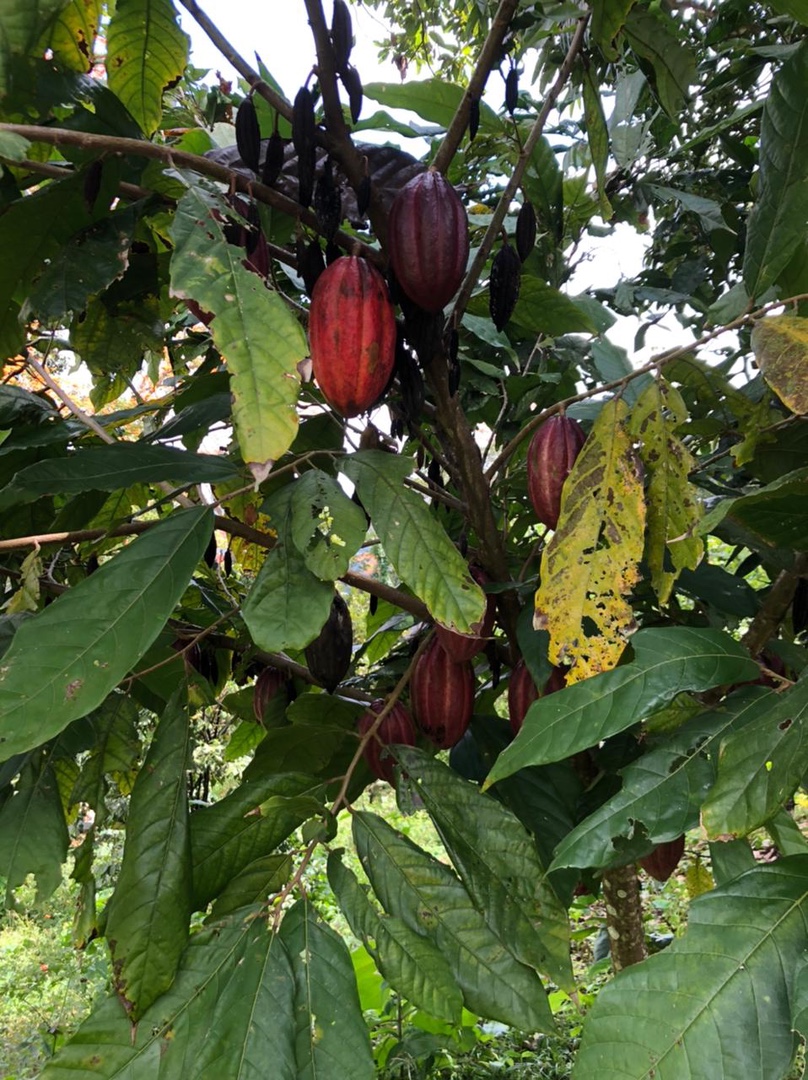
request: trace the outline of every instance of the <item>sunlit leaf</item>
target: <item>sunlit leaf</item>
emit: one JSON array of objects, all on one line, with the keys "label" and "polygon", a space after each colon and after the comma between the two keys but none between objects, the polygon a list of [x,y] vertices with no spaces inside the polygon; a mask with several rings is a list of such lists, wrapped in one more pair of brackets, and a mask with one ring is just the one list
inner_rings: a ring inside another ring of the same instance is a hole
[{"label": "sunlit leaf", "polygon": [[805,374],[808,361],[808,320],[788,315],[782,315],[758,321],[752,332],[752,343],[757,363],[767,382],[786,406],[794,413],[801,415],[808,413],[808,379]]}]

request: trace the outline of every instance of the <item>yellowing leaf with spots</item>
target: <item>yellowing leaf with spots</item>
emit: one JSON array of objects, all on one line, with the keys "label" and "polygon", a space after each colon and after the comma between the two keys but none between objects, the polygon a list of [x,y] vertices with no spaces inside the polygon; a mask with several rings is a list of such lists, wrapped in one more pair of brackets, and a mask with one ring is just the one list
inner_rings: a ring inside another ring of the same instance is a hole
[{"label": "yellowing leaf with spots", "polygon": [[764,319],[758,323],[752,333],[751,340],[757,362],[766,381],[786,406],[795,414],[802,415],[808,413],[808,319],[787,315]]},{"label": "yellowing leaf with spots", "polygon": [[703,555],[703,540],[694,534],[701,517],[701,507],[696,490],[687,478],[694,460],[674,431],[687,417],[686,407],[680,393],[661,379],[649,384],[631,409],[630,430],[639,443],[639,451],[648,481],[646,490],[647,514],[646,559],[650,569],[652,585],[661,603],[667,602],[679,573],[685,568],[696,569]]},{"label": "yellowing leaf with spots", "polygon": [[626,597],[638,577],[638,566],[642,557],[645,523],[645,508],[641,470],[628,428],[628,406],[617,398],[604,406],[565,484],[558,527],[544,553],[541,568],[541,584],[537,592],[534,627],[550,631],[550,662],[572,664],[568,684],[614,668],[636,624]]}]

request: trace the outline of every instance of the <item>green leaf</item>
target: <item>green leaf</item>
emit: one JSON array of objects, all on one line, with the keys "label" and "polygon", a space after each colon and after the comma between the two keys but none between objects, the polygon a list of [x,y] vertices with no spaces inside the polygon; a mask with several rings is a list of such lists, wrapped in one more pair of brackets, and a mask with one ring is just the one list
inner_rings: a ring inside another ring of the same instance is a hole
[{"label": "green leaf", "polygon": [[132,1022],[137,1022],[152,1003],[172,985],[188,936],[192,896],[191,858],[187,796],[187,771],[192,760],[186,686],[182,686],[166,706],[132,792],[127,818],[126,839],[119,876],[107,909],[106,929],[115,973],[115,987]]},{"label": "green leaf", "polygon": [[727,634],[717,631],[684,627],[647,628],[637,632],[632,639],[634,658],[631,662],[539,699],[528,710],[523,727],[514,741],[500,756],[486,781],[486,787],[524,766],[562,760],[644,720],[684,691],[702,692],[720,685],[753,680],[759,675],[759,669],[740,644]]},{"label": "green leaf", "polygon": [[246,865],[243,870],[228,882],[214,903],[206,922],[216,922],[242,908],[253,907],[266,903],[271,895],[280,891],[291,876],[294,868],[294,858],[292,854],[270,854],[256,859]]},{"label": "green leaf", "polygon": [[780,13],[788,15],[804,25],[808,25],[808,4],[807,0],[770,0],[770,5],[772,9]]},{"label": "green leaf", "polygon": [[553,1024],[545,992],[535,972],[517,961],[487,926],[462,884],[453,872],[374,815],[357,811],[353,816],[354,839],[362,864],[376,894],[386,911],[402,920],[413,932],[427,934],[445,957],[462,992],[466,1006],[472,1011],[527,1031],[552,1030]]},{"label": "green leaf", "polygon": [[664,16],[658,7],[654,13],[634,7],[625,24],[625,34],[633,50],[653,66],[657,91],[662,107],[672,120],[677,121],[681,110],[688,96],[690,85],[696,81],[696,59],[676,34],[677,24],[671,16]]},{"label": "green leaf", "polygon": [[679,1080],[683,1077],[740,1077],[771,1080],[786,1075],[795,1047],[790,1008],[795,978],[808,946],[805,903],[808,880],[808,856],[785,858],[772,865],[758,866],[731,882],[699,897],[690,906],[687,932],[644,963],[627,968],[600,990],[587,1018],[573,1076],[577,1080],[644,1080],[653,1074],[659,1080]]},{"label": "green leaf", "polygon": [[213,518],[207,507],[178,511],[135,540],[78,585],[21,625],[0,667],[0,754],[7,757],[38,745],[60,732],[68,723],[97,707],[147,650],[161,630],[179,600],[210,539]]},{"label": "green leaf", "polygon": [[730,735],[722,746],[718,766],[718,776],[702,808],[702,822],[710,838],[727,835],[743,836],[772,817],[793,793],[808,769],[808,680],[803,680],[782,693],[768,696],[754,720],[741,731]]},{"label": "green leaf", "polygon": [[0,877],[5,879],[7,906],[14,906],[13,890],[23,883],[29,872],[37,876],[37,900],[47,899],[62,882],[62,866],[67,854],[69,839],[63,806],[58,787],[57,779],[50,761],[29,760],[22,769],[13,794],[0,806]]},{"label": "green leaf", "polygon": [[395,755],[415,786],[468,893],[490,928],[520,962],[545,973],[564,989],[572,990],[574,985],[569,952],[569,924],[566,913],[552,889],[545,881],[534,843],[523,825],[505,806],[481,792],[478,786],[463,779],[445,765],[419,750],[400,746]]},{"label": "green leaf", "polygon": [[408,458],[377,451],[361,451],[343,460],[339,466],[355,484],[360,498],[368,513],[386,554],[401,579],[425,603],[435,621],[461,633],[468,633],[483,619],[485,595],[469,573],[468,565],[452,543],[442,526],[419,495],[404,486],[404,481],[413,471],[413,462]]},{"label": "green leaf", "polygon": [[648,187],[657,197],[664,201],[672,199],[676,201],[686,210],[693,212],[699,217],[702,227],[708,234],[716,229],[731,231],[724,218],[720,204],[713,200],[661,185],[652,184]]},{"label": "green leaf", "polygon": [[298,426],[296,408],[300,379],[296,365],[309,354],[307,340],[298,320],[278,294],[267,287],[260,277],[244,268],[244,251],[225,242],[222,223],[213,216],[228,213],[218,194],[209,191],[196,179],[181,199],[170,232],[175,245],[171,260],[171,294],[196,301],[215,316],[210,328],[218,351],[227,358],[233,397],[233,416],[242,457],[262,481],[271,463],[281,457],[294,441]]},{"label": "green leaf", "polygon": [[635,0],[594,0],[592,7],[592,19],[591,34],[593,40],[610,60],[618,59],[619,52],[614,48],[614,41],[623,26]]},{"label": "green leaf", "polygon": [[164,89],[182,75],[188,59],[189,40],[178,24],[176,11],[170,0],[117,0],[107,31],[107,53],[105,65],[110,89],[114,92],[148,137],[156,130],[162,118],[162,97]]},{"label": "green leaf", "polygon": [[70,0],[70,2],[60,5],[62,9],[54,22],[46,31],[41,42],[42,54],[49,47],[59,65],[83,74],[87,71],[89,50],[96,36],[103,11],[103,0]]},{"label": "green leaf", "polygon": [[799,48],[774,76],[764,108],[761,124],[759,185],[757,200],[749,218],[742,279],[751,298],[760,297],[787,267],[798,246],[802,243],[808,222],[808,102],[804,91],[808,78],[808,42],[802,42]]},{"label": "green leaf", "polygon": [[801,415],[808,413],[808,384],[805,377],[806,363],[808,359],[808,320],[788,315],[781,315],[758,321],[753,328],[751,341],[757,363],[767,382],[786,406],[794,413]]},{"label": "green leaf", "polygon": [[270,652],[303,648],[317,636],[329,615],[334,594],[332,581],[323,581],[308,568],[304,557],[293,542],[293,515],[294,485],[289,485],[272,496],[262,507],[278,534],[278,543],[266,554],[264,562],[242,608],[242,615],[256,646]]},{"label": "green leaf", "polygon": [[0,510],[23,503],[33,502],[45,495],[78,493],[92,490],[113,491],[138,483],[155,484],[167,480],[179,486],[201,483],[219,483],[239,475],[239,468],[225,457],[190,453],[179,449],[131,442],[113,444],[79,449],[66,458],[47,459],[28,466],[16,473],[12,481],[0,490]]},{"label": "green leaf", "polygon": [[308,901],[300,900],[285,915],[278,935],[291,959],[295,980],[293,1025],[297,1078],[301,1080],[316,1080],[321,1077],[330,1080],[372,1080],[375,1073],[368,1031],[361,1011],[351,958],[341,938],[317,917]]},{"label": "green leaf", "polygon": [[611,217],[613,212],[605,191],[609,154],[609,132],[600,97],[599,89],[593,77],[591,67],[586,66],[582,75],[585,124],[588,142],[596,177],[601,215],[607,222]]},{"label": "green leaf", "polygon": [[303,474],[293,486],[291,505],[291,537],[310,571],[322,580],[335,580],[347,571],[353,557],[366,537],[367,528],[364,511],[352,501],[329,475],[318,469],[311,469]]},{"label": "green leaf", "polygon": [[139,713],[137,706],[131,698],[117,692],[112,694],[88,718],[93,730],[92,748],[83,763],[71,797],[72,803],[86,802],[96,811],[96,823],[101,823],[106,815],[107,774],[113,774],[128,789],[128,783],[125,779],[136,767],[140,757],[141,746],[137,728]]},{"label": "green leaf", "polygon": [[777,479],[753,494],[725,501],[716,508],[716,517],[709,516],[704,519],[701,529],[703,533],[713,531],[718,522],[725,519],[738,524],[751,533],[755,540],[763,544],[805,551],[808,544],[808,468],[802,468]]},{"label": "green leaf", "polygon": [[47,31],[62,10],[68,6],[69,0],[42,0],[35,5],[4,4],[0,10],[0,93],[5,92],[8,86],[11,62],[12,58],[29,54],[36,44],[40,36]]},{"label": "green leaf", "polygon": [[193,857],[194,910],[202,910],[215,898],[224,892],[230,883],[254,861],[270,854],[312,813],[310,807],[299,805],[298,797],[314,790],[311,776],[296,774],[282,774],[251,780],[245,780],[229,795],[217,802],[194,813],[191,817],[191,845]]},{"label": "green leaf", "polygon": [[537,277],[525,275],[522,280],[519,296],[512,318],[513,323],[526,332],[554,337],[573,332],[598,334],[598,328],[586,308],[565,294],[547,285]]},{"label": "green leaf", "polygon": [[[464,88],[437,77],[430,79],[391,83],[370,83],[363,86],[364,96],[390,108],[400,108],[410,110],[429,122],[448,128],[460,104],[465,92]],[[482,101],[480,111],[480,131],[498,132],[502,130],[503,123],[490,106]],[[413,135],[411,127],[408,134]]]}]

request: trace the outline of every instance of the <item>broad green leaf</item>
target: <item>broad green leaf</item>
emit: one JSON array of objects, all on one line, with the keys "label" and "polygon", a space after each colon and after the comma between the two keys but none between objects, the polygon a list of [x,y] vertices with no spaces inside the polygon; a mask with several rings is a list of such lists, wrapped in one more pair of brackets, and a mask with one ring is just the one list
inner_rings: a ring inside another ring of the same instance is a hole
[{"label": "broad green leaf", "polygon": [[46,46],[52,50],[55,58],[60,65],[81,73],[88,71],[90,53],[99,27],[103,9],[102,0],[70,0],[70,2],[60,5],[62,9],[56,19],[43,36],[41,43],[43,53]]},{"label": "broad green leaf", "polygon": [[188,936],[192,900],[191,857],[187,792],[187,771],[191,762],[191,741],[186,686],[182,686],[165,708],[132,792],[127,818],[126,840],[117,884],[106,909],[106,936],[109,941],[115,975],[114,986],[130,1018],[136,1023],[152,1003],[172,985]]},{"label": "broad green leaf", "polygon": [[273,1080],[298,1080],[293,1041],[295,980],[290,957],[278,936],[269,933],[265,921],[241,910],[223,921],[192,935],[173,985],[133,1026],[115,997],[105,999],[41,1073],[44,1080],[116,1080],[152,1077],[162,1080],[223,1080],[267,1080],[267,1062],[271,1062]]},{"label": "broad green leaf", "polygon": [[587,138],[595,172],[601,214],[604,220],[609,220],[613,212],[605,190],[605,186],[609,156],[609,134],[598,87],[593,77],[591,68],[587,65],[582,73],[584,110]]},{"label": "broad green leaf", "polygon": [[230,880],[214,902],[206,922],[216,922],[240,909],[264,904],[272,894],[279,892],[289,879],[294,869],[294,856],[290,853],[261,856],[249,863],[243,870]]},{"label": "broad green leaf", "polygon": [[438,831],[448,854],[476,907],[483,913],[486,923],[519,961],[549,975],[554,982],[570,991],[574,987],[569,950],[569,924],[565,910],[545,880],[534,843],[521,822],[504,806],[489,796],[482,794],[478,786],[463,779],[445,765],[419,750],[400,747],[396,755],[415,787]]},{"label": "broad green leaf", "polygon": [[335,580],[348,570],[350,563],[366,536],[367,526],[364,511],[352,501],[329,475],[318,469],[311,469],[303,474],[293,486],[291,505],[291,537],[310,571],[323,580]]},{"label": "broad green leaf", "polygon": [[552,1030],[553,1024],[545,992],[535,971],[519,963],[488,927],[460,881],[452,871],[374,815],[357,811],[353,817],[354,840],[363,866],[384,909],[404,922],[414,932],[427,934],[445,957],[462,992],[466,1007],[482,1016],[500,1020],[522,1030]]},{"label": "broad green leaf", "polygon": [[162,97],[164,89],[181,77],[188,59],[189,40],[178,24],[176,11],[170,0],[117,0],[107,31],[107,45],[106,68],[109,86],[148,137],[158,128],[162,115]]},{"label": "broad green leaf", "polygon": [[310,807],[301,805],[295,800],[314,789],[311,776],[296,774],[280,774],[261,779],[242,781],[234,791],[223,799],[194,813],[191,817],[190,831],[193,860],[194,910],[202,910],[226,889],[228,884],[256,860],[272,853],[311,813]]},{"label": "broad green leaf", "polygon": [[243,265],[243,251],[225,242],[222,223],[212,215],[226,212],[221,199],[196,181],[181,199],[170,232],[175,245],[171,261],[171,294],[196,301],[215,316],[210,328],[217,348],[227,361],[233,397],[233,416],[241,454],[260,482],[272,463],[279,458],[293,442],[299,425],[296,410],[300,379],[296,365],[308,355],[308,343],[299,322],[279,295]]},{"label": "broad green leaf", "polygon": [[711,532],[725,519],[746,529],[757,542],[778,547],[805,550],[808,543],[808,468],[802,468],[777,479],[755,493],[723,502],[702,521],[701,533]]},{"label": "broad green leaf", "polygon": [[130,786],[125,778],[134,770],[139,760],[141,747],[137,728],[139,712],[134,700],[120,693],[113,693],[88,718],[93,730],[93,742],[91,751],[82,763],[81,771],[72,793],[72,802],[85,802],[95,810],[97,824],[101,824],[106,815],[107,774],[113,774],[127,790]]},{"label": "broad green leaf", "polygon": [[486,787],[524,766],[562,760],[644,720],[684,691],[703,692],[716,686],[753,680],[759,676],[758,667],[739,643],[720,631],[682,627],[643,629],[632,638],[633,659],[628,663],[542,698],[529,707],[522,729],[514,741],[500,756],[486,781]]},{"label": "broad green leaf", "polygon": [[7,757],[45,742],[77,718],[97,707],[139,660],[159,634],[184,591],[208,543],[213,521],[209,508],[195,508],[174,513],[128,545],[95,572],[20,626],[0,668],[0,755]]},{"label": "broad green leaf", "polygon": [[305,559],[293,541],[293,511],[294,485],[288,485],[268,500],[263,509],[278,535],[278,542],[266,555],[262,566],[242,608],[242,615],[256,646],[270,652],[303,648],[316,637],[328,617],[334,594],[333,582],[320,580],[308,567]]},{"label": "broad green leaf", "polygon": [[239,468],[225,457],[190,453],[176,448],[128,442],[82,448],[63,458],[50,458],[28,466],[18,472],[10,483],[0,490],[0,510],[23,503],[31,502],[49,494],[74,494],[92,490],[113,491],[138,483],[154,484],[164,481],[183,486],[199,483],[218,483],[239,475]]},{"label": "broad green leaf", "polygon": [[639,576],[638,568],[643,553],[645,510],[642,479],[628,426],[629,408],[619,398],[604,405],[564,485],[559,523],[542,556],[539,590],[536,595],[534,627],[549,630],[551,662],[573,664],[567,681],[578,681],[613,667],[635,627],[634,615],[626,596]]},{"label": "broad green leaf", "polygon": [[591,34],[593,40],[610,60],[616,60],[619,54],[614,45],[615,39],[622,28],[635,0],[594,0],[592,7],[592,19]]},{"label": "broad green leaf", "polygon": [[361,1011],[351,958],[342,939],[319,918],[309,902],[300,899],[285,915],[280,928],[279,937],[291,960],[295,981],[294,1007],[292,1028],[297,1068],[296,1077],[300,1080],[371,1080],[375,1074],[368,1030]]},{"label": "broad green leaf", "polygon": [[[325,779],[342,774],[349,764],[356,749],[356,718],[350,730],[334,725],[295,723],[270,730],[257,748],[252,761],[244,772],[245,777],[252,779],[287,772],[306,772],[311,777],[321,777]],[[330,694],[322,694],[323,708],[327,710],[332,699]]]},{"label": "broad green leaf", "polygon": [[700,807],[715,778],[717,749],[721,739],[754,717],[766,692],[757,686],[736,699],[728,710],[696,716],[663,742],[654,745],[636,761],[621,771],[622,787],[620,791],[577,825],[560,843],[550,870],[566,867],[601,868],[637,860],[659,843],[672,840],[698,824]]},{"label": "broad green leaf", "polygon": [[627,39],[633,50],[653,66],[657,93],[662,107],[672,120],[677,121],[681,110],[688,97],[690,85],[696,81],[696,59],[676,34],[677,24],[673,18],[663,14],[659,8],[652,12],[634,7],[629,14],[624,28]]},{"label": "broad green leaf", "polygon": [[808,769],[808,679],[779,694],[768,696],[754,720],[741,731],[730,735],[722,746],[718,762],[718,776],[702,808],[702,822],[711,840],[724,835],[743,836],[772,817],[793,793]]},{"label": "broad green leaf", "polygon": [[31,145],[28,140],[14,132],[4,131],[0,133],[0,157],[12,162],[24,160],[28,155]]},{"label": "broad green leaf", "polygon": [[805,0],[770,0],[770,6],[776,11],[790,16],[804,25],[808,25],[808,2]]},{"label": "broad green leaf", "polygon": [[679,393],[662,379],[651,382],[633,406],[631,412],[630,429],[639,441],[639,451],[647,479],[646,491],[647,513],[646,558],[651,574],[652,584],[661,604],[667,603],[679,572],[683,569],[696,569],[702,557],[705,544],[695,531],[701,516],[701,507],[697,491],[688,478],[696,463],[674,431],[688,419],[686,407]]},{"label": "broad green leaf", "polygon": [[723,840],[710,843],[709,848],[711,865],[716,885],[724,885],[758,864],[754,855],[748,840]]},{"label": "broad green leaf", "polygon": [[644,963],[627,968],[599,992],[587,1019],[573,1075],[576,1080],[629,1080],[736,1077],[752,1080],[774,1080],[785,1075],[796,1047],[790,1010],[796,975],[808,947],[808,857],[799,856],[756,867],[722,887],[702,895],[690,905],[687,932]]},{"label": "broad green leaf", "polygon": [[724,218],[720,204],[715,201],[683,191],[661,185],[653,184],[648,186],[651,191],[663,201],[672,199],[676,201],[685,209],[698,215],[703,229],[708,233],[718,229],[731,231]]},{"label": "broad green leaf", "polygon": [[799,48],[774,76],[764,108],[761,124],[759,182],[757,200],[749,218],[743,269],[744,284],[751,298],[760,297],[778,278],[803,240],[808,221],[808,102],[804,91],[808,78],[808,42],[802,42]]},{"label": "broad green leaf", "polygon": [[553,337],[575,332],[597,334],[598,328],[585,307],[563,293],[547,285],[536,277],[524,276],[521,285],[518,300],[511,320],[522,329],[531,333]]},{"label": "broad green leaf", "polygon": [[462,997],[447,962],[429,938],[413,930],[401,920],[389,915],[382,915],[376,910],[352,871],[344,865],[336,852],[331,852],[328,862],[329,882],[354,934],[373,952],[380,972],[391,986],[406,999],[429,1014],[459,1025],[461,1020]]},{"label": "broad green leaf", "polygon": [[69,839],[62,802],[60,797],[56,775],[49,759],[43,761],[29,760],[20,774],[14,793],[0,806],[0,875],[5,881],[7,906],[14,906],[13,890],[22,884],[29,873],[37,875],[37,900],[47,899],[62,882],[62,866],[67,854]]},{"label": "broad green leaf", "polygon": [[794,413],[801,415],[808,413],[808,380],[805,375],[808,358],[808,320],[788,315],[782,315],[758,321],[753,328],[751,340],[757,363],[766,381],[786,406]]},{"label": "broad green leaf", "polygon": [[13,57],[18,57],[30,53],[40,37],[51,27],[61,11],[69,5],[70,0],[43,0],[36,4],[5,3],[0,10],[0,94],[4,94],[8,87],[10,63]]},{"label": "broad green leaf", "polygon": [[362,451],[344,459],[339,466],[354,484],[387,556],[401,579],[425,604],[436,621],[461,633],[468,633],[483,619],[485,596],[470,574],[467,564],[421,496],[404,486],[404,481],[413,471],[413,463],[409,458],[392,455],[379,451]]},{"label": "broad green leaf", "polygon": [[[448,128],[460,104],[465,92],[464,88],[437,77],[424,80],[389,83],[369,83],[364,86],[364,96],[390,108],[401,108],[410,110],[429,122]],[[480,108],[480,131],[501,131],[503,126],[500,117],[483,101]],[[414,134],[411,128],[408,133]]]},{"label": "broad green leaf", "polygon": [[[592,358],[599,374],[604,382],[613,382],[633,373],[634,367],[625,349],[615,345],[606,338],[602,337],[592,342],[591,348]],[[650,376],[645,375],[627,382],[622,393],[623,398],[632,406],[637,399],[639,393],[647,387],[650,381]]]}]

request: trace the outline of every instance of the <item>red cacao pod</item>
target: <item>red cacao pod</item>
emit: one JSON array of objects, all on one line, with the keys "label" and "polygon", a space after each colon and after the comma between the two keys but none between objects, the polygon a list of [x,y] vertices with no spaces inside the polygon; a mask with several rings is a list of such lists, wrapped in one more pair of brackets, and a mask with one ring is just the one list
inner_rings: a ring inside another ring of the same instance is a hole
[{"label": "red cacao pod", "polygon": [[667,882],[679,863],[684,852],[685,838],[683,834],[673,840],[660,844],[647,856],[639,861],[640,865],[648,875],[660,882]]},{"label": "red cacao pod", "polygon": [[[493,631],[496,609],[496,604],[493,596],[488,595],[482,621],[479,625],[479,633],[470,635],[460,634],[440,625],[436,626],[436,635],[445,652],[457,663],[470,660],[483,650]],[[484,586],[488,579],[484,572],[479,567],[470,567],[470,573],[479,585]]]},{"label": "red cacao pod", "polygon": [[309,669],[314,678],[331,693],[347,674],[352,658],[353,632],[350,612],[344,598],[336,591],[328,618],[318,636],[305,647],[304,654]]},{"label": "red cacao pod", "polygon": [[[402,703],[397,702],[382,721],[375,734],[365,745],[363,755],[374,775],[379,779],[385,780],[393,786],[395,761],[393,757],[385,752],[385,747],[391,745],[416,746],[416,728],[410,713]],[[385,704],[384,698],[371,702],[368,710],[359,718],[358,727],[360,735],[364,735],[375,721]]]},{"label": "red cacao pod", "polygon": [[409,299],[429,313],[435,314],[441,311],[457,291],[465,273],[469,250],[468,222],[465,209],[453,186],[437,170],[430,170],[415,177],[401,189],[394,199],[389,216],[388,235],[390,261],[398,283]]},{"label": "red cacao pod", "polygon": [[566,416],[556,415],[549,419],[537,429],[530,443],[527,454],[528,493],[538,521],[553,529],[557,526],[560,510],[563,486],[584,443],[586,437],[582,427],[577,421]]},{"label": "red cacao pod", "polygon": [[268,666],[263,669],[258,676],[254,685],[253,708],[256,719],[259,723],[262,723],[268,704],[278,694],[287,691],[289,682],[288,675],[274,667]]},{"label": "red cacao pod", "polygon": [[531,704],[541,696],[546,696],[564,688],[565,684],[564,668],[555,667],[540,694],[524,661],[520,659],[513,669],[508,687],[508,710],[510,724],[515,736],[519,731],[523,724],[526,713]]},{"label": "red cacao pod", "polygon": [[354,256],[342,256],[329,265],[319,276],[313,291],[309,327],[311,355],[314,375],[321,390],[331,405],[345,418],[354,417],[367,410],[383,392],[389,380],[394,366],[396,329],[394,312],[383,277],[367,260]]},{"label": "red cacao pod", "polygon": [[411,703],[418,728],[440,749],[448,749],[456,744],[468,728],[473,711],[475,687],[474,669],[468,660],[458,664],[444,650],[435,637],[416,662],[411,681]]}]

